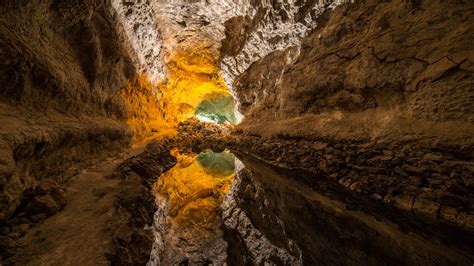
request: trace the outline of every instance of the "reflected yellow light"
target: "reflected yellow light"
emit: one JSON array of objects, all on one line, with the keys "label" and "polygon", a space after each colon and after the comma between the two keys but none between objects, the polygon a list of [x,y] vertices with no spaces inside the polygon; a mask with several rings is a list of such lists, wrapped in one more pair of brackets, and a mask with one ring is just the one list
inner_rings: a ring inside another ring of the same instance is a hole
[{"label": "reflected yellow light", "polygon": [[180,232],[188,230],[201,237],[206,237],[209,232],[215,228],[220,218],[218,214],[220,206],[233,181],[234,175],[227,172],[223,174],[206,171],[196,160],[196,155],[184,155],[175,150],[171,153],[178,159],[178,163],[171,169],[160,177],[154,188],[155,193],[160,195],[167,200],[168,210],[166,214],[169,224]]}]

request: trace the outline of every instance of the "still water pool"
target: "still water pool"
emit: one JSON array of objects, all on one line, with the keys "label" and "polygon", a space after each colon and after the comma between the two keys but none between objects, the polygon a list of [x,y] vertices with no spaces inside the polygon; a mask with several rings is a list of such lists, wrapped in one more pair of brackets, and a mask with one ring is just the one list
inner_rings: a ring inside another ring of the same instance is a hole
[{"label": "still water pool", "polygon": [[178,160],[176,166],[161,176],[154,186],[158,210],[155,215],[155,241],[149,265],[370,265],[471,265],[474,256],[471,249],[474,245],[473,234],[399,210],[368,198],[363,194],[350,191],[335,183],[304,172],[284,170],[270,166],[243,154],[235,155],[228,151],[219,153],[208,151],[197,154],[183,154],[173,151]]}]

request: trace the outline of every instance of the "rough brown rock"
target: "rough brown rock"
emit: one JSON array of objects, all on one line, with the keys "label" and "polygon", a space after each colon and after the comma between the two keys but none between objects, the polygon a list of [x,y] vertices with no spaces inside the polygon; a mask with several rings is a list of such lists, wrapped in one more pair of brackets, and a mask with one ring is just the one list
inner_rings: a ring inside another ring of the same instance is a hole
[{"label": "rough brown rock", "polygon": [[[232,147],[282,167],[305,169],[336,181],[342,185],[399,207],[438,219],[439,210],[446,206],[457,208],[461,214],[456,218],[446,213],[443,218],[465,228],[472,210],[471,203],[474,193],[467,185],[471,176],[474,150],[474,114],[472,61],[473,19],[473,3],[464,1],[389,1],[365,0],[339,6],[333,10],[327,10],[319,19],[319,26],[302,41],[302,45],[272,52],[254,63],[234,81],[233,86],[244,119],[234,132],[235,140],[230,140]],[[236,30],[228,41],[233,44],[242,37]],[[240,47],[229,47],[231,51]]]},{"label": "rough brown rock", "polygon": [[[361,111],[369,109],[398,108],[417,118],[433,121],[457,120],[473,123],[473,108],[471,87],[473,82],[471,43],[474,36],[472,28],[472,2],[446,1],[441,2],[421,1],[419,6],[414,6],[404,1],[372,1],[366,0],[344,5],[327,14],[316,30],[303,40],[301,49],[297,52],[291,49],[275,52],[254,64],[234,82],[234,89],[238,98],[245,105],[242,110],[248,119],[254,116],[275,116],[280,119],[298,116],[304,113],[318,114],[335,110],[350,112]],[[280,75],[276,84],[276,75]]]},{"label": "rough brown rock", "polygon": [[112,177],[121,179],[120,186],[120,194],[115,203],[115,211],[114,215],[115,219],[110,226],[111,231],[110,234],[114,241],[114,245],[112,249],[106,256],[111,263],[115,265],[144,265],[149,259],[154,239],[153,234],[147,227],[152,226],[154,220],[153,215],[157,209],[154,197],[151,190],[151,186],[161,174],[169,169],[176,164],[176,159],[170,153],[170,147],[159,142],[152,142],[146,147],[144,152],[123,162],[116,170]]},{"label": "rough brown rock", "polygon": [[[228,246],[228,265],[239,265],[248,264],[317,265],[321,264],[336,265],[356,264],[365,265],[415,265],[420,263],[434,265],[457,264],[467,264],[474,256],[470,251],[473,239],[471,232],[428,219],[424,216],[380,204],[360,194],[346,189],[326,180],[312,177],[306,172],[296,170],[288,171],[274,166],[269,167],[260,161],[237,153],[245,168],[238,166],[234,185],[222,205],[225,236],[232,245]],[[453,238],[446,241],[448,235]]]},{"label": "rough brown rock", "polygon": [[[0,9],[0,84],[2,88],[0,92],[0,182],[0,221],[5,222],[19,205],[25,190],[34,190],[40,180],[50,179],[62,184],[84,167],[92,163],[92,158],[101,158],[112,155],[127,146],[131,139],[131,130],[137,137],[144,131],[152,131],[148,125],[150,116],[156,114],[156,95],[150,90],[143,90],[136,80],[139,75],[127,49],[122,31],[109,1],[38,1],[8,0],[2,2]],[[142,124],[127,123],[131,116],[142,118]],[[152,106],[137,110],[136,106]]]}]

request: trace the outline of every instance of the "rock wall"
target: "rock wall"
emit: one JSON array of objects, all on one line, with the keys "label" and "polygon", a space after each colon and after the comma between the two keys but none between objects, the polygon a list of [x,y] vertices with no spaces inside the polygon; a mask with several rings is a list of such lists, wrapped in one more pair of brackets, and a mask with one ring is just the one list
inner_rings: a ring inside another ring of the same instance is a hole
[{"label": "rock wall", "polygon": [[[168,82],[172,87],[164,94],[172,95],[177,91],[183,90],[175,85],[177,79],[185,79],[182,77],[176,78],[176,68],[181,69],[183,64],[192,62],[194,58],[204,58],[200,51],[209,50],[215,65],[220,67],[220,74],[213,70],[213,75],[221,75],[231,92],[233,79],[242,73],[254,62],[275,50],[282,49],[292,46],[299,46],[301,38],[306,36],[317,24],[316,18],[327,8],[331,9],[345,1],[341,0],[331,1],[255,1],[242,0],[222,1],[193,1],[180,0],[176,1],[159,1],[153,2],[154,11],[157,15],[163,38],[163,58],[169,71]],[[184,54],[188,59],[184,60],[175,54]],[[196,87],[196,85],[190,85],[186,87]],[[199,64],[206,65],[206,61]]]},{"label": "rock wall", "polygon": [[111,0],[111,6],[116,16],[117,27],[122,35],[122,41],[135,66],[137,67],[137,71],[153,84],[165,78],[165,69],[162,60],[162,36],[156,20],[157,15],[153,7],[153,1],[117,0]]},{"label": "rock wall", "polygon": [[149,89],[144,89],[138,72],[143,66],[136,61],[117,16],[109,1],[36,1],[8,0],[2,2],[0,9],[0,86],[0,145],[1,149],[0,172],[1,203],[0,218],[2,222],[9,218],[22,201],[24,191],[33,191],[45,179],[50,179],[61,185],[82,168],[91,163],[92,159],[111,155],[129,144],[133,133],[135,137],[139,135],[133,124],[127,122],[132,118],[156,120],[157,96]]},{"label": "rock wall", "polygon": [[107,116],[117,118],[125,117],[125,111],[116,92],[123,85],[126,78],[130,78],[134,72],[133,66],[122,52],[116,31],[111,23],[113,19],[104,2],[88,1],[83,2],[73,1],[5,1],[2,5],[1,43],[2,51],[2,88],[1,99],[3,103],[33,112],[38,110],[53,111],[67,114]]},{"label": "rock wall", "polygon": [[472,230],[473,212],[472,164],[474,157],[474,126],[473,122],[474,104],[471,43],[474,37],[471,2],[455,1],[388,1],[366,0],[340,6],[320,16],[319,26],[303,40],[301,46],[273,52],[254,63],[234,81],[233,88],[245,119],[235,132],[236,142],[235,149],[247,150],[274,164],[305,169],[334,180],[342,185],[403,209]]},{"label": "rock wall", "polygon": [[472,4],[459,1],[436,3],[425,1],[412,2],[402,1],[360,1],[353,4],[347,4],[327,14],[321,18],[320,26],[303,41],[301,49],[290,49],[275,52],[254,64],[234,82],[234,90],[243,107],[241,111],[248,116],[268,114],[273,118],[282,119],[299,116],[304,113],[319,114],[331,111],[357,112],[375,108],[400,108],[415,118],[436,121],[458,120],[472,123],[474,106],[472,99],[474,93],[469,89],[473,82],[472,69],[472,56],[470,45],[474,32],[469,26],[472,22]]},{"label": "rock wall", "polygon": [[[228,265],[270,264],[293,265],[344,265],[353,263],[367,265],[412,265],[422,261],[430,265],[462,264],[469,263],[473,256],[470,252],[472,232],[467,233],[461,230],[435,222],[427,222],[420,216],[383,205],[352,191],[346,190],[326,180],[316,179],[306,172],[294,170],[288,171],[274,167],[269,167],[260,161],[256,161],[242,154],[237,154],[245,167],[238,170],[235,182],[222,205],[225,236],[232,245],[228,246]],[[454,238],[450,241],[446,239],[448,235]]]},{"label": "rock wall", "polygon": [[302,38],[307,36],[318,24],[318,18],[324,10],[333,8],[348,0],[337,0],[329,1],[319,0],[297,1],[293,0],[275,1],[251,1],[245,0],[236,2],[237,7],[233,17],[224,22],[226,38],[222,41],[222,63],[221,65],[223,77],[227,83],[229,88],[232,88],[232,84],[235,78],[247,70],[251,64],[263,58],[270,53],[276,50],[281,50],[293,46],[299,46]]}]

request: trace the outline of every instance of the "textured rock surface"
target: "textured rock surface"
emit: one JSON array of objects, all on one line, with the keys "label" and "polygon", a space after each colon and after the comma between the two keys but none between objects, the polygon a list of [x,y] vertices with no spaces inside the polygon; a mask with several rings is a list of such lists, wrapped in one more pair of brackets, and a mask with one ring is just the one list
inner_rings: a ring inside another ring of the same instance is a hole
[{"label": "textured rock surface", "polygon": [[[22,199],[22,192],[27,189],[35,189],[41,179],[50,178],[62,184],[90,162],[91,157],[109,156],[129,144],[131,137],[130,126],[125,123],[131,117],[147,118],[157,113],[146,112],[157,108],[144,108],[148,105],[156,106],[156,98],[150,90],[129,89],[127,93],[121,93],[129,83],[133,85],[137,77],[136,67],[124,42],[124,37],[109,1],[10,1],[2,2],[0,21],[0,84],[2,88],[0,92],[0,137],[1,155],[0,168],[1,200],[0,220],[4,221],[11,215]],[[143,108],[132,110],[136,105]]]},{"label": "textured rock surface", "polygon": [[472,233],[438,223],[427,222],[421,217],[376,203],[361,195],[341,188],[333,183],[311,177],[305,172],[289,171],[267,166],[246,156],[237,154],[245,166],[239,170],[231,191],[223,205],[224,228],[228,241],[233,244],[228,246],[228,261],[230,265],[268,264],[287,265],[337,265],[355,264],[374,265],[403,265],[424,264],[437,265],[469,263],[473,256],[469,249],[473,242]]},{"label": "textured rock surface", "polygon": [[2,102],[31,111],[53,111],[81,115],[98,115],[116,117],[125,117],[125,111],[121,106],[120,99],[116,93],[125,80],[133,74],[133,67],[121,51],[116,30],[111,23],[112,16],[104,3],[92,1],[79,2],[53,1],[6,1],[2,6],[1,26],[2,68]]},{"label": "textured rock surface", "polygon": [[361,1],[341,6],[322,16],[318,27],[302,41],[301,49],[292,48],[274,52],[251,65],[249,69],[234,81],[234,91],[239,100],[245,119],[236,131],[244,134],[237,137],[235,149],[246,149],[266,160],[287,167],[303,168],[333,179],[349,189],[369,194],[374,198],[423,215],[444,220],[472,231],[472,202],[474,192],[470,186],[471,182],[474,145],[473,102],[472,41],[474,37],[471,2],[453,1],[436,2],[426,1],[415,2],[397,1]]},{"label": "textured rock surface", "polygon": [[317,25],[318,18],[324,10],[334,8],[338,5],[345,2],[350,2],[345,0],[327,1],[314,0],[304,1],[285,0],[283,1],[239,1],[238,5],[240,9],[234,16],[225,22],[225,33],[226,37],[222,43],[222,74],[229,87],[231,89],[234,79],[247,70],[250,65],[274,51],[284,49],[292,46],[299,47],[302,38],[307,36]]},{"label": "textured rock surface", "polygon": [[416,118],[434,121],[459,120],[472,123],[474,106],[472,101],[473,93],[470,88],[473,82],[471,42],[474,35],[472,27],[472,3],[459,1],[437,2],[420,1],[418,5],[404,1],[383,2],[379,1],[361,1],[354,4],[347,4],[326,15],[317,29],[302,41],[302,46],[299,51],[292,49],[275,52],[251,66],[234,84],[234,90],[243,107],[241,111],[248,117],[265,115],[279,119],[300,116],[305,113],[319,114],[335,110],[350,112],[357,112],[375,108],[399,108]]},{"label": "textured rock surface", "polygon": [[[200,53],[192,48],[209,49],[214,56],[216,60],[220,60],[221,74],[228,87],[232,90],[232,81],[247,69],[251,64],[275,50],[282,49],[292,46],[299,46],[301,38],[306,36],[317,24],[316,18],[327,8],[331,9],[345,1],[295,1],[291,0],[281,1],[259,1],[235,0],[231,1],[156,1],[153,5],[164,40],[164,59],[168,67],[172,68],[181,63],[173,58],[173,54],[182,49],[193,51],[186,56]],[[199,43],[204,41],[207,47],[200,48]]]},{"label": "textured rock surface", "polygon": [[170,153],[169,147],[158,142],[153,142],[148,145],[143,153],[127,160],[117,168],[112,177],[121,179],[120,187],[121,191],[119,196],[115,203],[114,220],[110,226],[111,230],[110,234],[114,241],[113,249],[105,256],[113,265],[143,265],[148,262],[153,242],[153,234],[149,228],[153,223],[153,216],[157,209],[152,191],[152,185],[162,173],[173,167],[176,163],[176,159]]},{"label": "textured rock surface", "polygon": [[421,216],[427,216],[434,220],[440,220],[470,230],[474,229],[472,224],[473,210],[472,178],[474,174],[470,157],[465,157],[473,150],[464,150],[458,146],[429,146],[414,142],[382,142],[376,143],[367,141],[345,140],[325,138],[310,139],[303,140],[293,138],[281,139],[276,137],[263,139],[259,137],[241,135],[228,144],[229,147],[286,169],[304,169],[316,174],[318,180],[328,180],[346,187],[350,190],[368,195],[373,199],[406,210],[411,211]]},{"label": "textured rock surface", "polygon": [[116,13],[117,27],[122,34],[122,41],[130,55],[138,72],[146,77],[151,83],[155,83],[165,78],[165,73],[164,66],[162,62],[162,36],[157,24],[155,11],[152,5],[154,1],[132,1],[112,0],[111,5]]},{"label": "textured rock surface", "polygon": [[220,75],[220,41],[224,36],[223,20],[231,15],[234,10],[232,1],[157,1],[153,6],[157,15],[157,19],[163,38],[163,58],[168,74],[163,85],[163,99],[166,103],[164,110],[167,119],[176,122],[182,121],[195,114],[195,109],[201,101],[208,98],[217,93],[231,96]]},{"label": "textured rock surface", "polygon": [[[373,220],[350,211],[362,201],[382,217],[405,213],[415,223],[401,229],[414,232],[428,225],[422,237],[436,236],[450,244],[442,235],[454,232],[459,239],[471,239],[474,228],[474,108],[473,73],[473,1],[384,0],[338,1],[298,0],[262,1],[238,0],[227,1],[61,0],[4,0],[0,8],[0,225],[9,224],[0,228],[2,255],[22,254],[11,240],[29,232],[30,224],[43,221],[63,208],[65,203],[62,186],[95,158],[110,156],[129,144],[132,138],[141,139],[160,129],[165,120],[179,121],[176,114],[193,113],[207,92],[227,92],[220,71],[236,98],[245,119],[230,136],[228,128],[188,121],[178,124],[178,136],[151,145],[144,154],[127,161],[114,175],[119,178],[110,184],[119,195],[114,210],[118,219],[111,224],[109,237],[114,239],[114,249],[106,254],[113,263],[140,264],[147,262],[153,238],[143,227],[151,224],[155,209],[149,185],[175,162],[168,149],[178,146],[189,152],[211,147],[221,149],[225,143],[235,150],[285,168],[310,170],[307,182],[311,186],[320,181],[340,193],[339,201],[349,201],[343,212],[357,218],[354,224],[327,214],[340,212],[326,209],[321,215],[306,215],[315,200],[324,196],[324,189],[316,193],[294,184],[280,188],[269,180],[254,180],[244,173],[224,205],[226,238],[236,244],[228,250],[228,256],[238,264],[321,262],[319,258],[331,251],[334,264],[345,255],[356,261],[383,262],[382,257],[402,256],[447,264],[465,261],[468,242],[454,244],[460,253],[458,262],[441,252],[436,243],[430,246],[402,233],[401,237],[413,245],[410,250],[386,234],[382,226],[375,229],[383,236],[372,241],[375,231],[365,226]],[[321,244],[317,250],[310,250],[312,238],[326,244],[334,240],[334,234],[369,245],[364,250],[353,250],[342,241],[335,244],[341,250]],[[295,217],[301,217],[328,231],[318,232],[301,226]],[[169,104],[178,93],[181,102]],[[384,256],[367,258],[372,251]],[[301,232],[313,232],[310,238]],[[442,255],[427,258],[429,253]]]}]

